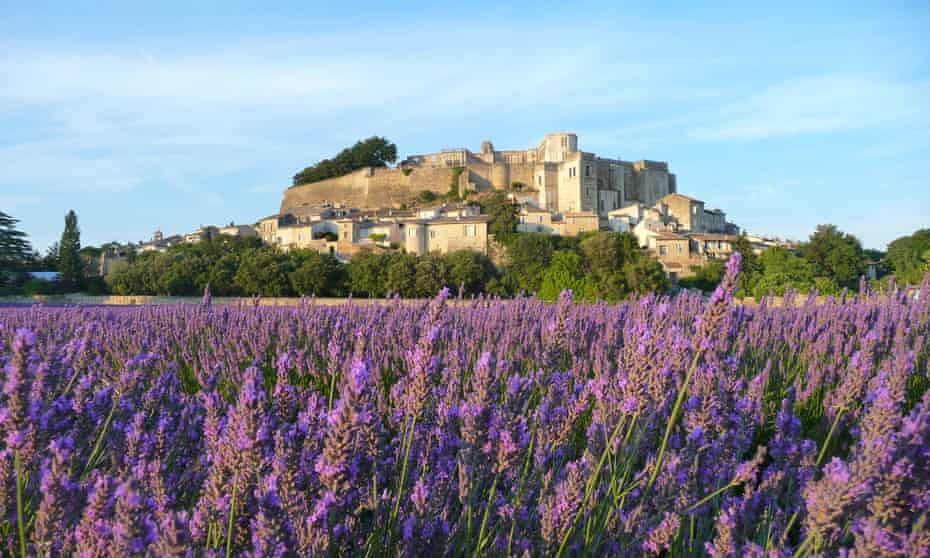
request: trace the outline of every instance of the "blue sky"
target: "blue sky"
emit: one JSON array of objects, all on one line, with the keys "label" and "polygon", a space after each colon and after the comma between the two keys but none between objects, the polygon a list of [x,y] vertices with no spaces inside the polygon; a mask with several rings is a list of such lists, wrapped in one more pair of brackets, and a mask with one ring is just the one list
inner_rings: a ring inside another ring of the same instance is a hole
[{"label": "blue sky", "polygon": [[751,232],[805,239],[818,223],[835,223],[875,249],[930,222],[930,3],[777,3],[777,10],[753,4],[664,3],[650,9],[617,7],[612,3],[536,2],[519,7],[472,1],[443,6],[435,2],[326,5],[304,2],[263,7],[242,3],[157,2],[133,7],[127,2],[0,2],[0,209],[22,220],[20,226],[42,250],[59,236],[67,209],[78,211],[84,244],[147,239],[157,227],[167,233],[191,231],[200,224],[254,221],[275,211],[293,172],[374,133],[391,138],[402,155],[460,146],[476,149],[484,138],[501,148],[533,147],[547,131],[575,131],[582,149],[606,156],[669,161],[683,193],[699,197]]}]

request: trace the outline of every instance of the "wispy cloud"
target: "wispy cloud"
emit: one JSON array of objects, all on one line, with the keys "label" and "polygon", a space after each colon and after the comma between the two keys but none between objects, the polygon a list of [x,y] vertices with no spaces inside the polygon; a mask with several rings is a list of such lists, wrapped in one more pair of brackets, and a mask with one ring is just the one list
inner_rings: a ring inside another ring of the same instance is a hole
[{"label": "wispy cloud", "polygon": [[711,119],[690,130],[689,137],[701,140],[754,140],[805,134],[816,134],[865,129],[893,125],[918,126],[928,121],[930,106],[930,82],[903,82],[881,75],[826,75],[791,79],[769,87],[753,95],[721,106],[707,115]]}]

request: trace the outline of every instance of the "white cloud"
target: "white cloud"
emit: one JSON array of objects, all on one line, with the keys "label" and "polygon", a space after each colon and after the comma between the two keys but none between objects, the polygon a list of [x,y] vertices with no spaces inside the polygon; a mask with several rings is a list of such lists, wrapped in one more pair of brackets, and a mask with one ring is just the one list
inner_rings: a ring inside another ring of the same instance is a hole
[{"label": "white cloud", "polygon": [[917,126],[926,121],[930,106],[930,82],[902,82],[880,75],[826,75],[792,79],[772,86],[760,92],[724,105],[710,112],[701,124],[690,129],[689,136],[695,139],[724,140],[754,140],[803,134],[836,132],[874,128],[884,126]]}]

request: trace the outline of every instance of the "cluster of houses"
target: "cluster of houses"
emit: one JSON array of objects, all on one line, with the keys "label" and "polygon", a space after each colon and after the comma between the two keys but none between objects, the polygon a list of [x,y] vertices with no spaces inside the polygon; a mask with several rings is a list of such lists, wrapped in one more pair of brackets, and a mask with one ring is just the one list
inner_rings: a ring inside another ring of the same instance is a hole
[{"label": "cluster of houses", "polygon": [[[481,214],[478,204],[464,203],[443,203],[423,208],[363,210],[330,203],[292,207],[286,213],[267,216],[253,225],[202,226],[189,234],[166,236],[157,230],[150,241],[120,246],[114,245],[100,256],[100,274],[105,275],[116,261],[124,259],[130,251],[141,253],[152,251],[163,252],[176,245],[199,242],[221,235],[260,238],[264,243],[285,250],[310,249],[329,254],[345,261],[361,250],[387,251],[399,249],[415,255],[443,254],[462,249],[488,254],[493,239],[488,232],[489,216]],[[707,209],[702,201],[674,192],[649,205],[638,201],[604,213],[592,211],[560,212],[540,208],[512,193],[511,201],[519,207],[517,231],[572,236],[600,230],[632,233],[641,247],[656,257],[671,280],[692,275],[695,269],[712,259],[723,259],[729,256],[740,231],[734,224],[727,222],[725,213],[718,209]],[[757,252],[776,245],[791,247],[790,243],[776,239],[747,236]]]}]

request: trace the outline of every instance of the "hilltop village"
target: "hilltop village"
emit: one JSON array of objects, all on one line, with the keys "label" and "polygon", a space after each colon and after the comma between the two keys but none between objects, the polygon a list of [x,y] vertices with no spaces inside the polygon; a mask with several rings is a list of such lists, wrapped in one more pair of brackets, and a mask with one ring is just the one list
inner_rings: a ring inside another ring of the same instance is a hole
[{"label": "hilltop village", "polygon": [[[708,208],[702,200],[679,193],[676,178],[666,162],[606,158],[578,149],[578,137],[572,133],[548,133],[534,149],[497,151],[490,141],[483,142],[478,153],[462,148],[408,157],[395,166],[365,167],[341,175],[287,187],[278,212],[247,225],[203,226],[188,234],[168,236],[157,230],[150,241],[112,248],[101,255],[100,272],[103,276],[114,262],[122,260],[130,252],[165,251],[178,244],[198,242],[216,235],[255,237],[282,250],[311,249],[347,261],[362,250],[381,251],[401,250],[415,255],[444,254],[464,249],[495,257],[495,237],[489,226],[492,217],[481,212],[481,200],[490,195],[504,195],[517,216],[516,232],[574,236],[600,230],[632,233],[641,247],[657,259],[670,280],[687,277],[710,260],[728,258],[741,231],[721,209]],[[776,245],[791,246],[778,239],[749,236],[748,240],[757,252]]]}]

